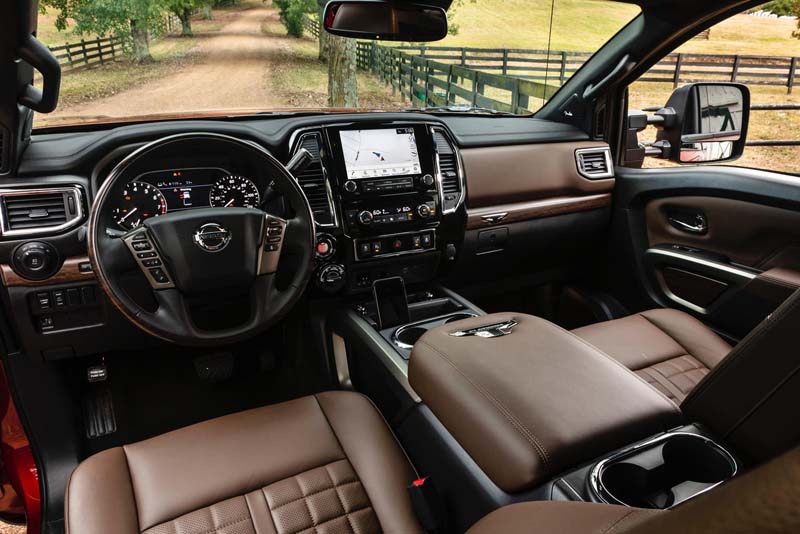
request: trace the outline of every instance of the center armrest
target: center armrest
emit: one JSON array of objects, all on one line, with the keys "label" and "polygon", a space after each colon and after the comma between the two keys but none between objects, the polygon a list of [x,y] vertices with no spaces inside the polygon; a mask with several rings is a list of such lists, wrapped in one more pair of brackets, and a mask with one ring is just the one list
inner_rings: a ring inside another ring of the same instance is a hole
[{"label": "center armrest", "polygon": [[[680,424],[681,416],[678,407],[629,370],[578,337],[543,319],[524,314],[499,313],[458,321],[429,331],[415,344],[410,361],[409,378],[412,387],[464,449],[499,487],[511,493],[529,489],[561,472],[612,450]],[[470,334],[470,329],[507,322],[516,321],[508,334],[489,338]]]}]

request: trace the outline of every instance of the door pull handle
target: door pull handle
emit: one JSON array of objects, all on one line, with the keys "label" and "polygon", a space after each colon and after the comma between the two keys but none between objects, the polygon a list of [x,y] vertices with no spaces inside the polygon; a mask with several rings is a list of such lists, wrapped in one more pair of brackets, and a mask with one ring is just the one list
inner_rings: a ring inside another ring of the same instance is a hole
[{"label": "door pull handle", "polygon": [[668,221],[673,227],[686,232],[696,234],[705,234],[708,230],[707,221],[703,215],[697,214],[695,217],[696,224],[692,224],[673,217],[668,217]]}]

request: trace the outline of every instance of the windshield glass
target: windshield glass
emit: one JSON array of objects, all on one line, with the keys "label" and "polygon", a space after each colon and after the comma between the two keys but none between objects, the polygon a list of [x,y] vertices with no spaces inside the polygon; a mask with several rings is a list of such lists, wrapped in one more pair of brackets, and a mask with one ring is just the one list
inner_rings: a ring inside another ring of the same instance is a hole
[{"label": "windshield glass", "polygon": [[640,12],[636,5],[594,0],[455,0],[448,13],[450,35],[436,43],[383,43],[334,37],[319,31],[319,3],[313,0],[40,0],[38,37],[51,48],[62,66],[62,85],[58,110],[49,115],[36,114],[33,127],[130,120],[189,115],[222,115],[287,111],[398,110],[413,108],[443,108],[447,112],[533,114],[601,46]]}]

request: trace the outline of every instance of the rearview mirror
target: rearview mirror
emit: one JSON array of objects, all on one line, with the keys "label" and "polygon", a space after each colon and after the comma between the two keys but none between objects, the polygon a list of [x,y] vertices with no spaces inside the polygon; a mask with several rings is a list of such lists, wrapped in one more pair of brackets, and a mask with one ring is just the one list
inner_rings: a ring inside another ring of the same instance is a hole
[{"label": "rearview mirror", "polygon": [[326,5],[324,12],[324,29],[329,33],[341,36],[361,39],[420,42],[438,41],[447,35],[447,21],[445,9],[438,7],[408,3],[396,3],[373,0],[358,1],[354,0],[346,1],[333,0]]},{"label": "rearview mirror", "polygon": [[672,148],[669,158],[674,161],[685,164],[729,161],[738,158],[743,152],[745,146],[750,104],[750,96],[748,88],[744,85],[731,83],[697,83],[678,88],[671,96],[665,108],[674,110],[675,120],[671,127],[661,129],[658,134],[657,141],[667,141]]}]

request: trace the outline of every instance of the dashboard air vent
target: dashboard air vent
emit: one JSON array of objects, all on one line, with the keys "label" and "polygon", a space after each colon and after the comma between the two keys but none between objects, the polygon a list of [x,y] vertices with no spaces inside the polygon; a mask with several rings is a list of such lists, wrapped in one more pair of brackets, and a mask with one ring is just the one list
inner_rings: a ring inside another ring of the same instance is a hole
[{"label": "dashboard air vent", "polygon": [[308,133],[302,135],[295,151],[304,148],[309,151],[313,158],[312,162],[297,177],[298,182],[305,193],[311,207],[315,222],[318,226],[336,226],[335,218],[325,170],[322,161],[322,141],[319,133]]},{"label": "dashboard air vent", "polygon": [[455,211],[459,203],[462,196],[462,185],[458,170],[458,161],[455,149],[451,144],[446,136],[441,130],[435,129],[433,133],[437,151],[439,171],[441,175],[443,198],[444,213],[449,213]]},{"label": "dashboard air vent", "polygon": [[3,237],[29,236],[47,234],[54,234],[76,226],[83,220],[83,211],[80,190],[76,187],[61,188],[5,190],[0,190],[0,227]]},{"label": "dashboard air vent", "polygon": [[581,149],[576,151],[576,160],[579,173],[584,177],[590,179],[603,179],[613,177],[613,169],[611,160],[610,149],[606,147],[595,149]]}]

